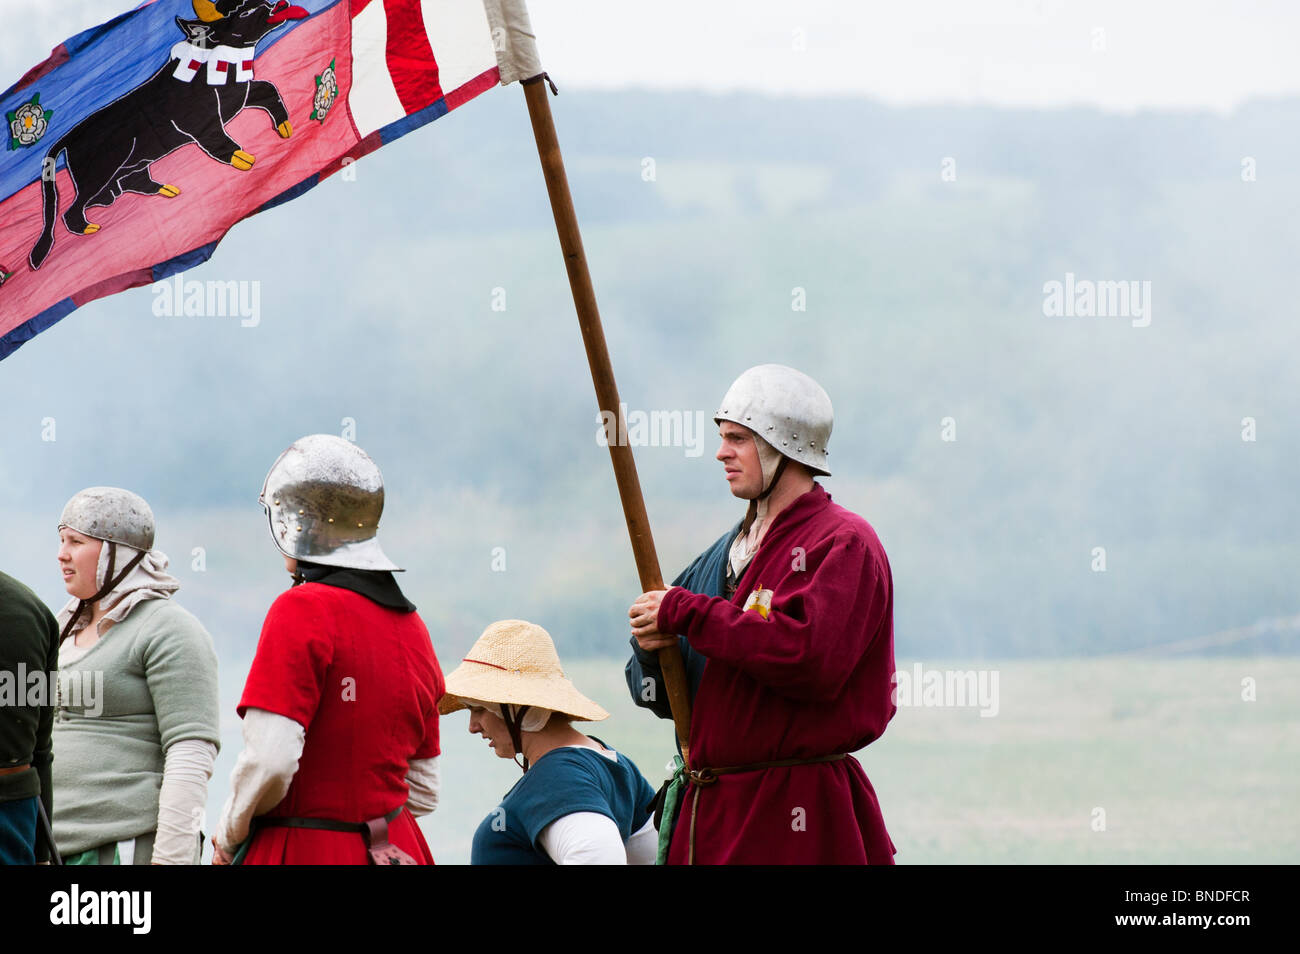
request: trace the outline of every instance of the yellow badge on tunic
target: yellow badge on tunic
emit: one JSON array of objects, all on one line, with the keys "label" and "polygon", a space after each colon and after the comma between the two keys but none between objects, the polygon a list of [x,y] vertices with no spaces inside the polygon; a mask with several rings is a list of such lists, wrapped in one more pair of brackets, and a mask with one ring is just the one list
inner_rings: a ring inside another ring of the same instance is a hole
[{"label": "yellow badge on tunic", "polygon": [[763,588],[760,583],[757,588],[750,593],[743,607],[743,611],[755,610],[765,619],[769,618],[773,594],[772,590]]}]

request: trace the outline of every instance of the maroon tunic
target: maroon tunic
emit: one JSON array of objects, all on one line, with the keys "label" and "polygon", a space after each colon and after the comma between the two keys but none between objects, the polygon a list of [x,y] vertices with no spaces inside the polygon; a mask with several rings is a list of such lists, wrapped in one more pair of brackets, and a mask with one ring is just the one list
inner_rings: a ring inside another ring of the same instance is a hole
[{"label": "maroon tunic", "polygon": [[[719,768],[790,759],[806,759],[858,750],[879,737],[897,709],[891,700],[894,665],[891,571],[883,547],[867,521],[837,505],[819,484],[776,516],[730,601],[673,587],[662,599],[657,620],[661,632],[681,635],[708,660],[694,702],[690,743],[692,768]],[[844,760],[723,775],[713,785],[685,789],[668,863],[686,864],[691,820],[694,811],[694,861],[698,864],[892,864],[894,851],[873,788],[859,763],[850,756]],[[741,608],[759,586],[773,592],[769,617]]]},{"label": "maroon tunic", "polygon": [[[310,817],[357,823],[382,816],[408,800],[406,777],[410,761],[440,755],[438,703],[444,691],[443,677],[425,626],[418,614],[386,608],[353,591],[319,583],[305,583],[280,594],[268,613],[238,709],[241,719],[248,708],[264,709],[297,721],[306,729],[303,753],[286,796],[267,816]],[[368,858],[361,834],[300,828],[270,827],[256,830],[244,864],[367,864]],[[423,864],[434,862],[414,817],[405,810],[389,825],[389,840]]]}]

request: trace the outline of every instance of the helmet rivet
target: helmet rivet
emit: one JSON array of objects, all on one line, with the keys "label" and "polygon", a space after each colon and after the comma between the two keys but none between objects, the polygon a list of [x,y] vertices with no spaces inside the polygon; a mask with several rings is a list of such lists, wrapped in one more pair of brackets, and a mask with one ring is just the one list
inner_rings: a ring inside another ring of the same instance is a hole
[{"label": "helmet rivet", "polygon": [[334,518],[328,518],[328,522],[332,524],[333,522],[334,524]]},{"label": "helmet rivet", "polygon": [[299,515],[302,515],[306,512],[302,509],[301,509],[298,511]]},{"label": "helmet rivet", "polygon": [[811,441],[809,443],[809,447],[815,447],[815,442]]},{"label": "helmet rivet", "polygon": [[786,446],[788,442],[783,440],[782,443],[783,446]]},{"label": "helmet rivet", "polygon": [[358,522],[357,527],[359,528],[363,528],[364,524],[360,522]]},{"label": "helmet rivet", "polygon": [[796,439],[797,441],[797,434],[792,434],[792,439]]},{"label": "helmet rivet", "polygon": [[278,506],[280,505],[280,501],[278,499],[273,501],[274,506]]},{"label": "helmet rivet", "polygon": [[752,416],[747,415],[746,418],[747,421],[752,420]]}]

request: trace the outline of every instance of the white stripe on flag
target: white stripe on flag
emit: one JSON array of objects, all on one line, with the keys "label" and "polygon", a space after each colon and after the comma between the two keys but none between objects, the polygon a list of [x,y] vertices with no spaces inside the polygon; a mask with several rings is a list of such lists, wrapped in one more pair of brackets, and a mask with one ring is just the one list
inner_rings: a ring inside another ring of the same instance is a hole
[{"label": "white stripe on flag", "polygon": [[497,66],[497,61],[491,33],[482,0],[425,0],[421,5],[426,33],[439,69],[439,83],[445,95],[455,90],[468,81]]},{"label": "white stripe on flag", "polygon": [[387,18],[382,0],[372,0],[352,21],[352,86],[348,101],[354,121],[362,138],[379,129],[404,117],[406,113],[399,98],[389,72],[386,55],[387,35]]}]

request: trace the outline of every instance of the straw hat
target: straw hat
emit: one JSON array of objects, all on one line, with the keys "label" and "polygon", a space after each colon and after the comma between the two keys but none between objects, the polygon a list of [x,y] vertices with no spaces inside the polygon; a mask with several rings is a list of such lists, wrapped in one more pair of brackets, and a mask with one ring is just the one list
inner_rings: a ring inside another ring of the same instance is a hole
[{"label": "straw hat", "polygon": [[564,673],[550,635],[541,626],[520,620],[501,620],[489,625],[458,667],[446,677],[446,694],[439,703],[439,712],[445,715],[469,706],[469,700],[545,708],[581,721],[601,721],[609,715],[604,709],[578,692]]}]

